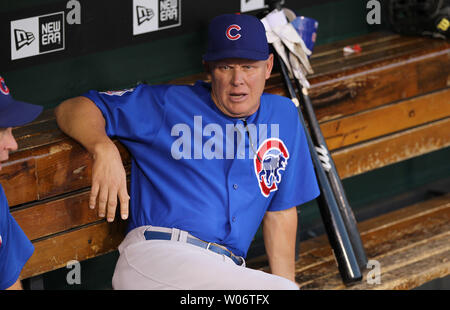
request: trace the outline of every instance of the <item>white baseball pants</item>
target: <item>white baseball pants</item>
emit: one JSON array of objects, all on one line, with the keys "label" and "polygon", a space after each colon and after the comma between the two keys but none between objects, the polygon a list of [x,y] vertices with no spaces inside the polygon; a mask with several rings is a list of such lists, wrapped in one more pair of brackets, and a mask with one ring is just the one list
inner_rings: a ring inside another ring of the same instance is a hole
[{"label": "white baseball pants", "polygon": [[165,289],[173,290],[177,289],[186,290],[288,290],[299,289],[295,283],[287,279],[261,271],[239,266],[230,258],[200,247],[180,241],[164,240],[146,240],[143,233],[148,229],[158,229],[157,227],[143,226],[134,229],[128,233],[126,237],[119,247],[120,256],[115,269],[112,285],[114,289],[148,290]]}]

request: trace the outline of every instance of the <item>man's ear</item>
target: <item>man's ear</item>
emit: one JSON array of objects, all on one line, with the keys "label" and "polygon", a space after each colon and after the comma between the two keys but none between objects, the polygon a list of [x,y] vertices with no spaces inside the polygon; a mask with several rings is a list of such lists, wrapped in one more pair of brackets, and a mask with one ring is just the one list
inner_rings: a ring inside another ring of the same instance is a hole
[{"label": "man's ear", "polygon": [[266,80],[270,78],[272,69],[273,69],[274,57],[275,56],[271,53],[269,56],[269,57],[266,62],[267,67],[266,68],[266,74],[265,76]]}]

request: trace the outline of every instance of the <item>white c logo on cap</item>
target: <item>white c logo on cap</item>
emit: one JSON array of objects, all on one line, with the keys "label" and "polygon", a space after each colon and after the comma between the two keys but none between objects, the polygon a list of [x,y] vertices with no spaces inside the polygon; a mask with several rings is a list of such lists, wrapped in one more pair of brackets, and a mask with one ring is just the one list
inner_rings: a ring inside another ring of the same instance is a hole
[{"label": "white c logo on cap", "polygon": [[240,25],[234,24],[228,27],[226,31],[226,37],[230,40],[238,40],[241,36],[241,34],[237,33],[233,35],[231,33],[232,30],[236,30],[234,31],[239,32],[241,29]]}]

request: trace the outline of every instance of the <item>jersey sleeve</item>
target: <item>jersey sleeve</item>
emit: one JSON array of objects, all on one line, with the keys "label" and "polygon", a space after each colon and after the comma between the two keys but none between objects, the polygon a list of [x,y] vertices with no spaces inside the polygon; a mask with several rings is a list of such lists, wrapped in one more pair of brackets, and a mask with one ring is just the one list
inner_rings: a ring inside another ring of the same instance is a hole
[{"label": "jersey sleeve", "polygon": [[306,137],[305,130],[301,124],[295,106],[289,107],[293,110],[289,114],[292,118],[293,127],[296,128],[294,137],[291,139],[288,147],[289,155],[288,163],[285,170],[282,175],[282,180],[267,211],[279,211],[303,204],[317,197],[320,193]]},{"label": "jersey sleeve", "polygon": [[0,290],[6,289],[13,285],[18,279],[23,267],[34,252],[34,247],[10,213],[8,205],[3,190],[0,185]]},{"label": "jersey sleeve", "polygon": [[163,85],[157,86],[151,86],[142,84],[133,89],[127,89],[119,91],[113,91],[101,92],[92,90],[82,95],[93,101],[101,111],[105,119],[106,124],[105,128],[108,136],[126,139],[130,139],[137,138],[143,135],[151,139],[158,131],[163,121],[164,116],[165,98],[166,91],[168,86]]}]

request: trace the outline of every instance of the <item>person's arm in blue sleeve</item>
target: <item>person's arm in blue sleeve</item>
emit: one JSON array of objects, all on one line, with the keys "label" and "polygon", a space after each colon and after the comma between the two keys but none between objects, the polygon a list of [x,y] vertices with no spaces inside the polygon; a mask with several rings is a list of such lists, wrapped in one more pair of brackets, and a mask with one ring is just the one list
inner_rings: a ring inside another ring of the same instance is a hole
[{"label": "person's arm in blue sleeve", "polygon": [[21,290],[22,286],[20,278],[20,274],[24,266],[34,252],[34,247],[21,228],[9,212],[9,207],[3,189],[0,184],[0,290]]},{"label": "person's arm in blue sleeve", "polygon": [[98,200],[98,213],[100,217],[107,217],[107,221],[113,221],[117,205],[117,198],[120,202],[120,213],[122,219],[126,219],[128,215],[129,198],[126,180],[126,174],[119,151],[113,142],[108,136],[105,129],[105,119],[101,111],[94,103],[94,102],[86,97],[80,96],[62,102],[55,110],[57,122],[62,131],[82,144],[93,157],[94,161],[92,169],[92,185],[89,206],[94,209]]}]

